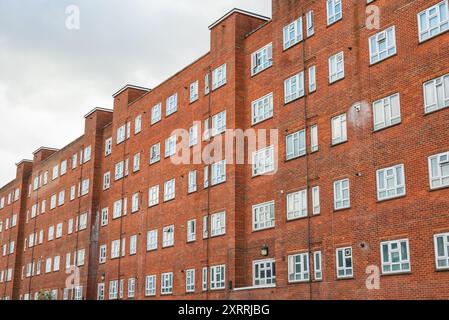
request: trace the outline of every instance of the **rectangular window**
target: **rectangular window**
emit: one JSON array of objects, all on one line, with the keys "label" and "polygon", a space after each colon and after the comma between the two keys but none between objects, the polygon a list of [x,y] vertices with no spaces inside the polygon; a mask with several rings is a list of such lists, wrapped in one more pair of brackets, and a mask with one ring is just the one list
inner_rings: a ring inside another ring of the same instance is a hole
[{"label": "rectangular window", "polygon": [[350,207],[350,194],[349,183],[349,179],[345,179],[338,181],[334,182],[334,209],[337,210],[345,209]]},{"label": "rectangular window", "polygon": [[133,172],[136,172],[140,170],[140,153],[138,153],[134,155],[133,160]]},{"label": "rectangular window", "polygon": [[99,264],[102,264],[106,262],[107,248],[107,246],[106,245],[102,245],[101,247],[100,245],[99,252]]},{"label": "rectangular window", "polygon": [[173,289],[173,273],[171,272],[169,273],[165,273],[161,274],[161,294],[164,295],[171,294]]},{"label": "rectangular window", "polygon": [[405,195],[406,191],[405,186],[405,182],[404,165],[399,165],[383,169],[377,171],[377,196],[379,201],[399,197]]},{"label": "rectangular window", "polygon": [[222,86],[226,84],[227,78],[226,64],[225,64],[221,66],[212,71],[212,90],[215,90]]},{"label": "rectangular window", "polygon": [[322,255],[321,251],[318,251],[314,252],[314,277],[316,281],[318,281],[322,280],[323,275],[322,270]]},{"label": "rectangular window", "polygon": [[136,193],[132,195],[132,202],[131,213],[137,213],[135,212],[139,211],[139,193]]},{"label": "rectangular window", "polygon": [[65,161],[62,161],[60,167],[61,167],[60,172],[61,176],[65,174],[66,174],[67,170],[67,160],[63,160]]},{"label": "rectangular window", "polygon": [[89,179],[86,179],[82,181],[81,196],[87,195],[89,191],[89,183],[90,185]]},{"label": "rectangular window", "polygon": [[370,59],[370,63],[372,64],[376,63],[396,54],[397,52],[396,46],[395,25],[389,28],[370,37],[369,40]]},{"label": "rectangular window", "polygon": [[203,141],[208,140],[210,137],[210,133],[209,118],[205,120],[204,121],[204,128],[203,137]]},{"label": "rectangular window", "polygon": [[346,114],[342,114],[332,119],[332,144],[335,145],[347,141],[347,127]]},{"label": "rectangular window", "polygon": [[104,299],[104,293],[105,287],[104,283],[100,283],[98,284],[97,295],[97,300],[103,301]]},{"label": "rectangular window", "polygon": [[176,133],[165,140],[165,158],[175,155],[176,151],[176,144],[177,138]]},{"label": "rectangular window", "polygon": [[283,44],[284,50],[285,50],[293,46],[303,40],[302,16],[296,20],[283,28]]},{"label": "rectangular window", "polygon": [[327,0],[327,25],[330,25],[336,22],[342,18],[342,5],[341,0]]},{"label": "rectangular window", "polygon": [[212,266],[210,269],[210,286],[211,290],[215,290],[224,289],[225,287],[225,265],[220,265],[218,266]]},{"label": "rectangular window", "polygon": [[165,227],[163,229],[163,241],[162,246],[163,248],[170,247],[174,245],[174,227],[172,224],[171,226]]},{"label": "rectangular window", "polygon": [[198,94],[198,81],[196,81],[191,84],[190,85],[190,103],[192,103],[198,100],[199,95]]},{"label": "rectangular window", "polygon": [[152,107],[151,112],[151,125],[153,125],[161,120],[161,109],[162,105],[163,104],[159,103],[158,104]]},{"label": "rectangular window", "polygon": [[168,98],[167,97],[166,106],[166,116],[168,116],[176,112],[177,110],[177,93],[174,94]]},{"label": "rectangular window", "polygon": [[149,189],[149,207],[151,207],[157,205],[159,202],[159,185],[155,186],[154,186]]},{"label": "rectangular window", "polygon": [[48,232],[48,241],[52,241],[54,238],[54,227],[53,225],[49,227]]},{"label": "rectangular window", "polygon": [[131,255],[135,255],[137,252],[137,237],[136,235],[132,235],[130,238],[130,243],[129,254]]},{"label": "rectangular window", "polygon": [[187,223],[187,242],[192,242],[196,240],[196,221],[194,218],[193,220],[189,220]]},{"label": "rectangular window", "polygon": [[106,138],[105,145],[105,156],[107,156],[111,154],[112,152],[112,137],[107,139]]},{"label": "rectangular window", "polygon": [[268,260],[256,261],[253,262],[253,285],[256,286],[274,285],[276,280],[275,261],[271,259]]},{"label": "rectangular window", "polygon": [[129,278],[128,281],[128,298],[134,298],[135,296],[135,278]]},{"label": "rectangular window", "polygon": [[429,157],[429,167],[430,189],[436,189],[441,188],[449,186],[449,152],[439,154]]},{"label": "rectangular window", "polygon": [[150,164],[153,164],[159,161],[160,161],[160,143],[159,143],[152,145],[150,149]]},{"label": "rectangular window", "polygon": [[203,291],[207,291],[208,287],[208,277],[207,272],[208,274],[208,269],[207,267],[203,267],[202,270],[202,289]]},{"label": "rectangular window", "polygon": [[318,186],[312,188],[312,201],[313,211],[313,215],[316,215],[320,214],[320,187]]},{"label": "rectangular window", "polygon": [[445,270],[449,269],[449,233],[444,233],[446,234],[438,234],[434,236],[435,256],[436,262],[436,266],[438,270]]},{"label": "rectangular window", "polygon": [[84,149],[84,162],[82,163],[85,163],[91,160],[91,146],[89,146]]},{"label": "rectangular window", "polygon": [[336,250],[336,258],[337,274],[337,278],[352,278],[353,276],[353,268],[352,249],[351,247],[347,247],[345,248],[340,248]]},{"label": "rectangular window", "polygon": [[339,52],[329,58],[329,83],[332,83],[344,78],[345,74],[344,65],[344,52]]},{"label": "rectangular window", "polygon": [[312,10],[311,10],[306,13],[307,24],[307,37],[309,37],[313,35],[314,33],[314,14]]},{"label": "rectangular window", "polygon": [[58,256],[55,256],[53,262],[53,270],[54,272],[58,272],[60,269],[60,258],[62,257]]},{"label": "rectangular window", "polygon": [[195,269],[188,269],[190,270],[186,270],[186,292],[195,292]]},{"label": "rectangular window", "polygon": [[207,239],[208,237],[208,233],[209,227],[208,229],[209,217],[207,216],[203,216],[203,239]]},{"label": "rectangular window", "polygon": [[441,77],[437,78],[424,83],[424,92],[425,108],[425,112],[428,113],[445,108],[449,107],[449,73]]},{"label": "rectangular window", "polygon": [[158,246],[158,231],[156,230],[152,230],[147,232],[147,251],[149,251],[156,250]]},{"label": "rectangular window", "polygon": [[118,200],[114,202],[113,215],[113,219],[116,219],[121,217],[122,215],[123,200]]},{"label": "rectangular window", "polygon": [[188,177],[188,193],[192,193],[197,191],[197,173],[194,169],[194,171],[190,171]]},{"label": "rectangular window", "polygon": [[[72,155],[72,170],[74,170],[77,166],[78,158],[78,154],[76,153]],[[44,173],[44,179],[43,177],[44,182],[43,180],[44,185],[46,185],[48,180],[48,171]]]},{"label": "rectangular window", "polygon": [[168,201],[174,199],[175,199],[175,179],[171,179],[173,180],[166,181],[164,184],[164,201]]},{"label": "rectangular window", "polygon": [[223,235],[226,233],[226,214],[223,210],[223,212],[216,213],[211,215],[211,236],[213,237]]},{"label": "rectangular window", "polygon": [[303,190],[297,192],[291,193],[287,195],[287,219],[290,220],[296,219],[304,217],[307,217],[308,213],[307,206],[307,190]]},{"label": "rectangular window", "polygon": [[382,274],[391,274],[395,273],[408,272],[411,270],[410,265],[409,247],[409,243],[408,239],[402,239],[402,240],[382,242],[381,245]]},{"label": "rectangular window", "polygon": [[304,155],[306,154],[306,134],[305,130],[301,130],[286,136],[286,160],[290,160]]},{"label": "rectangular window", "polygon": [[120,240],[113,240],[111,244],[111,259],[114,259],[119,258],[120,254],[120,248],[121,244]]},{"label": "rectangular window", "polygon": [[106,190],[110,188],[110,173],[109,171],[105,173],[103,179],[103,190]]},{"label": "rectangular window", "polygon": [[116,144],[118,144],[122,143],[125,139],[126,129],[126,125],[123,125],[117,129],[116,138]]},{"label": "rectangular window", "polygon": [[275,226],[275,205],[274,201],[264,203],[252,206],[253,226],[253,231],[263,230],[266,229],[271,228]]},{"label": "rectangular window", "polygon": [[197,144],[198,142],[198,126],[199,125],[195,124],[189,129],[189,147],[191,147]]},{"label": "rectangular window", "polygon": [[204,188],[208,188],[209,184],[209,166],[205,166],[204,169]]},{"label": "rectangular window", "polygon": [[272,50],[272,43],[270,43],[252,54],[251,59],[252,64],[251,65],[251,74],[254,75],[272,66],[273,61]]},{"label": "rectangular window", "polygon": [[313,92],[316,91],[316,66],[312,66],[308,68],[309,84],[309,92]]},{"label": "rectangular window", "polygon": [[114,281],[110,281],[109,286],[109,300],[114,300],[118,298],[118,280],[112,280]]},{"label": "rectangular window", "polygon": [[289,78],[284,81],[284,100],[286,104],[299,98],[303,96],[305,92],[304,87],[304,72],[301,72]]},{"label": "rectangular window", "polygon": [[226,160],[222,160],[222,161],[215,163],[212,164],[211,169],[211,184],[214,185],[225,182],[226,180]]},{"label": "rectangular window", "polygon": [[311,152],[315,152],[319,150],[318,133],[318,125],[313,125],[310,130],[311,132]]},{"label": "rectangular window", "polygon": [[104,208],[102,209],[101,218],[101,226],[106,226],[108,223],[108,208]]},{"label": "rectangular window", "polygon": [[204,89],[205,95],[208,95],[210,92],[210,76],[208,72],[205,76],[205,91]]},{"label": "rectangular window", "polygon": [[226,131],[226,111],[223,111],[213,116],[212,117],[212,136],[216,136]]},{"label": "rectangular window", "polygon": [[423,11],[418,14],[419,37],[420,43],[434,37],[444,32],[445,31],[449,30],[449,16],[448,1],[444,0],[430,7]]},{"label": "rectangular window", "polygon": [[58,239],[62,237],[63,223],[58,223],[56,227],[56,238]]},{"label": "rectangular window", "polygon": [[288,281],[291,283],[296,282],[300,282],[309,281],[309,253],[301,253],[303,254],[289,255],[288,258]]},{"label": "rectangular window", "polygon": [[146,276],[145,283],[145,296],[155,296],[156,294],[156,275],[149,275],[151,276]]},{"label": "rectangular window", "polygon": [[379,100],[378,100],[373,103],[374,130],[377,130],[388,127],[401,122],[400,101],[400,97],[399,93],[387,97]]},{"label": "rectangular window", "polygon": [[273,117],[273,95],[274,94],[270,93],[269,94],[259,99],[252,102],[252,125],[254,125],[268,119]]},{"label": "rectangular window", "polygon": [[274,146],[269,146],[269,147],[253,152],[252,157],[252,173],[253,177],[263,175],[274,171],[275,167],[274,160]]},{"label": "rectangular window", "polygon": [[116,181],[123,178],[124,174],[124,161],[121,161],[115,165],[115,179]]},{"label": "rectangular window", "polygon": [[55,180],[58,176],[59,169],[58,165],[57,165],[53,167],[52,176],[52,180]]},{"label": "rectangular window", "polygon": [[139,115],[135,118],[134,125],[134,134],[137,134],[141,132],[142,118],[142,117],[143,116]]}]

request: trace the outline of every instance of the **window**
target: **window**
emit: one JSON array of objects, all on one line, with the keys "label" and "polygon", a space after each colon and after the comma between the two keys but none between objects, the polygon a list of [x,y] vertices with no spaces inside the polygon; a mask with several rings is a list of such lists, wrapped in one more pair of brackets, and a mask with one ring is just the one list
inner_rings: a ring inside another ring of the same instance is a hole
[{"label": "window", "polygon": [[285,50],[293,46],[303,40],[302,23],[302,17],[300,17],[300,18],[293,22],[283,28],[283,44],[284,50]]},{"label": "window", "polygon": [[431,189],[436,189],[449,186],[449,152],[439,154],[429,157],[429,169],[430,185]]},{"label": "window", "polygon": [[449,233],[444,233],[446,234],[438,234],[434,236],[435,255],[436,261],[436,266],[438,270],[445,270],[449,269]]},{"label": "window", "polygon": [[105,173],[103,179],[103,190],[106,190],[110,188],[110,173],[109,171]]},{"label": "window", "polygon": [[267,260],[257,261],[253,262],[253,285],[256,286],[274,285],[276,280],[275,265],[275,261],[270,259],[271,260]]},{"label": "window", "polygon": [[269,202],[263,203],[252,207],[253,223],[253,231],[256,231],[274,227],[275,225],[275,204],[273,200]]},{"label": "window", "polygon": [[107,246],[106,245],[102,245],[101,247],[100,245],[99,252],[99,264],[102,264],[106,262],[107,248]]},{"label": "window", "polygon": [[129,278],[128,281],[128,298],[134,298],[135,296],[135,278]]},{"label": "window", "polygon": [[135,118],[134,125],[134,133],[137,134],[141,132],[142,118],[142,117],[143,116],[139,115]]},{"label": "window", "polygon": [[122,215],[122,209],[123,199],[122,201],[121,199],[114,202],[113,215],[113,219],[116,219],[121,217]]},{"label": "window", "polygon": [[310,130],[311,132],[311,152],[315,152],[319,150],[318,133],[318,127],[317,125],[313,125]]},{"label": "window", "polygon": [[196,192],[197,190],[197,181],[196,183],[197,177],[197,173],[194,169],[194,171],[190,171],[188,177],[188,193]]},{"label": "window", "polygon": [[113,240],[111,244],[111,259],[114,259],[119,258],[120,254],[120,248],[121,244],[120,240]]},{"label": "window", "polygon": [[[74,170],[77,166],[78,158],[78,154],[76,153],[72,155],[72,170]],[[44,175],[44,185],[47,184],[48,178],[48,170]]]},{"label": "window", "polygon": [[318,186],[312,188],[312,201],[313,211],[313,215],[316,215],[320,214],[320,187]]},{"label": "window", "polygon": [[150,275],[152,276],[146,276],[145,283],[145,296],[155,296],[156,294],[156,276],[154,275]]},{"label": "window", "polygon": [[87,195],[89,190],[89,179],[84,179],[82,183],[81,196]]},{"label": "window", "polygon": [[220,265],[218,266],[212,266],[210,269],[210,286],[211,290],[215,290],[224,289],[225,287],[225,265]]},{"label": "window", "polygon": [[209,184],[209,166],[205,166],[204,169],[204,188],[208,188]]},{"label": "window", "polygon": [[158,104],[152,107],[151,112],[151,125],[153,125],[161,120],[161,108],[162,104],[160,103],[158,103]]},{"label": "window", "polygon": [[66,174],[67,170],[67,160],[63,160],[65,161],[62,161],[60,167],[61,167],[60,172],[61,176],[65,174]]},{"label": "window", "polygon": [[377,171],[377,196],[379,201],[393,198],[405,195],[406,191],[405,186],[404,165],[399,165],[383,169]]},{"label": "window", "polygon": [[108,208],[104,208],[102,209],[101,218],[101,226],[106,226],[108,223]]},{"label": "window", "polygon": [[52,176],[52,180],[54,180],[58,177],[58,173],[59,169],[58,165],[57,165],[53,167]]},{"label": "window", "polygon": [[449,29],[449,18],[448,1],[444,0],[429,8],[423,11],[418,14],[419,38],[420,42],[425,41],[438,35]]},{"label": "window", "polygon": [[308,11],[306,15],[307,23],[307,37],[309,37],[313,35],[314,33],[314,15],[313,11]]},{"label": "window", "polygon": [[343,79],[345,75],[344,64],[344,54],[345,53],[341,52],[334,55],[329,58],[329,83],[332,83],[338,80]]},{"label": "window", "polygon": [[400,97],[399,93],[387,97],[374,102],[373,105],[374,130],[377,130],[388,127],[401,122],[400,103]]},{"label": "window", "polygon": [[164,201],[168,201],[174,199],[175,197],[175,179],[171,179],[173,180],[166,181],[164,184]]},{"label": "window", "polygon": [[287,220],[291,220],[299,218],[308,216],[307,205],[307,190],[303,190],[297,192],[291,193],[287,195]]},{"label": "window", "polygon": [[174,94],[168,98],[167,97],[166,106],[166,116],[168,116],[176,112],[177,110],[177,93]]},{"label": "window", "polygon": [[62,237],[62,235],[63,223],[58,223],[56,227],[56,238],[58,239]]},{"label": "window", "polygon": [[337,210],[345,209],[350,207],[350,194],[349,183],[349,179],[345,179],[338,181],[334,182],[334,209]]},{"label": "window", "polygon": [[209,122],[209,118],[205,120],[204,121],[204,127],[203,140],[208,140],[210,137],[210,131]]},{"label": "window", "polygon": [[252,125],[254,125],[268,119],[273,117],[273,95],[274,94],[270,93],[269,94],[259,99],[252,102]]},{"label": "window", "polygon": [[207,272],[208,274],[208,269],[207,267],[203,267],[202,270],[202,289],[203,291],[207,291],[208,287],[208,277]]},{"label": "window", "polygon": [[347,129],[346,114],[342,114],[332,119],[332,144],[335,145],[347,141]]},{"label": "window", "polygon": [[226,233],[226,214],[223,210],[223,212],[215,213],[211,215],[211,236],[213,237],[223,235]]},{"label": "window", "polygon": [[216,136],[226,131],[226,111],[223,111],[217,114],[212,117],[212,136]]},{"label": "window", "polygon": [[54,227],[53,225],[49,227],[48,232],[48,241],[52,241],[54,238]]},{"label": "window", "polygon": [[149,251],[156,250],[158,246],[158,231],[156,230],[152,230],[147,232],[147,251]]},{"label": "window", "polygon": [[449,73],[443,76],[429,81],[424,84],[425,108],[425,112],[427,113],[448,107],[449,107]]},{"label": "window", "polygon": [[226,181],[226,160],[222,160],[222,161],[215,163],[212,164],[211,169],[211,177],[212,181],[211,184],[214,185],[221,183]]},{"label": "window", "polygon": [[124,174],[124,161],[121,161],[115,165],[115,180],[118,180],[123,178]]},{"label": "window", "polygon": [[[69,219],[68,222],[68,227],[67,225],[68,233],[69,235],[73,233],[73,219]],[[41,230],[42,234],[43,236],[43,230]]]},{"label": "window", "polygon": [[156,144],[151,146],[150,151],[150,164],[153,164],[159,161],[160,161],[160,143],[158,143]]},{"label": "window", "polygon": [[318,251],[314,252],[314,277],[316,281],[318,281],[322,280],[322,255],[321,251]]},{"label": "window", "polygon": [[251,74],[254,75],[272,66],[273,61],[272,52],[272,45],[271,43],[253,53],[251,59]]},{"label": "window", "polygon": [[301,130],[286,136],[286,159],[289,160],[302,156],[306,154],[306,134],[305,130]]},{"label": "window", "polygon": [[140,170],[140,153],[138,153],[134,155],[133,160],[133,172],[136,172]]},{"label": "window", "polygon": [[136,235],[132,235],[130,238],[130,245],[129,254],[131,255],[135,255],[137,252],[137,237]]},{"label": "window", "polygon": [[84,264],[85,253],[85,249],[80,249],[82,250],[78,250],[77,254],[76,258],[77,256],[77,266],[83,266]]},{"label": "window", "polygon": [[330,25],[336,22],[342,18],[342,7],[341,0],[327,0],[327,24]]},{"label": "window", "polygon": [[209,217],[207,216],[203,216],[203,239],[207,239],[208,237],[208,231],[209,227],[208,229]]},{"label": "window", "polygon": [[163,273],[161,276],[161,294],[164,295],[170,294],[172,293],[173,285],[173,273],[171,272],[169,273]]},{"label": "window", "polygon": [[345,248],[340,248],[336,250],[336,254],[337,274],[337,278],[351,278],[353,275],[352,247],[347,247]]},{"label": "window", "polygon": [[284,100],[286,104],[299,98],[303,96],[305,92],[304,87],[304,72],[301,72],[289,78],[284,81]]},{"label": "window", "polygon": [[172,224],[171,226],[165,227],[163,229],[163,241],[162,246],[163,248],[170,247],[174,245],[174,227]]},{"label": "window", "polygon": [[110,281],[109,288],[109,298],[110,300],[114,300],[118,298],[118,280],[112,280],[114,281]]},{"label": "window", "polygon": [[192,242],[196,240],[196,221],[194,218],[193,220],[189,220],[187,223],[187,242]]},{"label": "window", "polygon": [[316,66],[312,66],[308,68],[309,82],[309,92],[312,92],[316,91]]},{"label": "window", "polygon": [[288,256],[288,280],[290,283],[295,282],[300,282],[309,281],[309,257],[308,253],[299,254],[293,255]]},{"label": "window", "polygon": [[198,81],[193,82],[195,83],[190,84],[190,103],[192,103],[198,100]]},{"label": "window", "polygon": [[149,189],[149,207],[151,207],[157,205],[159,202],[159,185],[155,186],[154,186]]},{"label": "window", "polygon": [[105,287],[104,283],[99,283],[98,286],[97,295],[97,299],[102,301],[103,299],[104,301],[104,293]]},{"label": "window", "polygon": [[266,148],[253,152],[252,157],[252,170],[253,176],[257,176],[265,174],[274,171],[274,145]]},{"label": "window", "polygon": [[397,50],[396,48],[395,25],[389,28],[370,37],[369,40],[370,59],[370,63],[372,64],[376,63],[396,54]]},{"label": "window", "polygon": [[61,191],[60,193],[59,191],[58,200],[58,206],[62,206],[64,204],[65,198],[65,191]]},{"label": "window", "polygon": [[85,163],[91,160],[91,146],[89,146],[84,149],[84,163]]},{"label": "window", "polygon": [[175,155],[176,151],[176,143],[177,139],[176,135],[173,135],[171,136],[165,140],[165,158]]},{"label": "window", "polygon": [[51,267],[52,263],[52,258],[47,258],[46,261],[45,273],[50,273],[52,269]]},{"label": "window", "polygon": [[139,209],[139,193],[136,193],[132,195],[132,203],[131,212],[134,213],[138,211]]},{"label": "window", "polygon": [[406,272],[410,271],[409,243],[408,239],[402,239],[402,240],[382,242],[381,246],[382,274],[388,274]]},{"label": "window", "polygon": [[116,144],[118,144],[122,143],[125,139],[126,125],[123,125],[117,129],[116,140]]},{"label": "window", "polygon": [[112,137],[107,139],[106,138],[105,145],[105,156],[107,156],[111,154],[112,152]]},{"label": "window", "polygon": [[186,292],[195,292],[195,269],[188,269],[190,270],[186,270]]},{"label": "window", "polygon": [[210,76],[208,72],[205,76],[205,95],[208,95],[210,92]]},{"label": "window", "polygon": [[225,85],[227,80],[226,79],[227,75],[226,74],[226,64],[223,65],[213,70],[212,75],[212,90],[215,90],[224,85]]},{"label": "window", "polygon": [[189,129],[189,147],[191,147],[197,144],[198,142],[198,126],[199,125],[195,124]]}]

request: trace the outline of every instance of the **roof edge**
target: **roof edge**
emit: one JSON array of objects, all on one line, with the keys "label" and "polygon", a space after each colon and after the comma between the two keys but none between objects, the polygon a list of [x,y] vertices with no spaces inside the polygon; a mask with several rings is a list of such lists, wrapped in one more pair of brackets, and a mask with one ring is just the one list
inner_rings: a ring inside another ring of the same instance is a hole
[{"label": "roof edge", "polygon": [[87,113],[84,117],[85,118],[89,117],[92,114],[97,111],[100,111],[113,113],[113,111],[114,110],[105,108],[97,107],[93,109]]},{"label": "roof edge", "polygon": [[126,85],[118,91],[111,96],[114,98],[120,94],[124,91],[128,89],[135,89],[148,92],[152,90],[149,88],[133,85],[128,84]]},{"label": "roof edge", "polygon": [[33,161],[28,159],[23,159],[17,163],[16,162],[16,166],[22,165],[21,164],[26,162],[29,163],[33,163]]},{"label": "roof edge", "polygon": [[272,19],[269,17],[254,13],[244,10],[236,8],[234,8],[217,20],[208,27],[209,29],[210,30],[226,19],[230,16],[235,13],[239,13],[245,15],[257,18],[263,20],[268,21]]},{"label": "roof edge", "polygon": [[59,149],[47,147],[42,146],[32,153],[33,155],[44,149],[46,150],[53,151],[57,152],[61,150]]}]

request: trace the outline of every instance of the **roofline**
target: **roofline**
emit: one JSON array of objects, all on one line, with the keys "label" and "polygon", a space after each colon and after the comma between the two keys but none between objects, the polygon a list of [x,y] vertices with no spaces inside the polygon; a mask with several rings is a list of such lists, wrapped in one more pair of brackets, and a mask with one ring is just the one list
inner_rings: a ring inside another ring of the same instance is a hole
[{"label": "roofline", "polygon": [[261,15],[244,10],[236,8],[234,8],[231,10],[219,19],[217,20],[208,27],[209,29],[210,30],[227,18],[233,14],[235,13],[239,13],[245,15],[257,18],[263,20],[267,21],[271,20],[271,18]]},{"label": "roofline", "polygon": [[29,163],[33,163],[33,161],[31,161],[33,160],[23,159],[17,163],[16,162],[16,166],[22,165],[21,164],[26,162]]},{"label": "roofline", "polygon": [[144,87],[133,85],[128,84],[126,85],[118,91],[111,96],[114,98],[120,94],[124,91],[128,89],[135,89],[148,92],[152,90],[151,89]]},{"label": "roofline", "polygon": [[113,111],[114,110],[105,108],[97,107],[93,109],[84,116],[84,118],[87,118],[88,117],[95,112],[98,111],[108,112],[113,113]]},{"label": "roofline", "polygon": [[38,148],[37,150],[33,152],[33,155],[44,149],[46,150],[58,152],[60,149],[53,148],[47,147],[41,146],[43,147]]}]

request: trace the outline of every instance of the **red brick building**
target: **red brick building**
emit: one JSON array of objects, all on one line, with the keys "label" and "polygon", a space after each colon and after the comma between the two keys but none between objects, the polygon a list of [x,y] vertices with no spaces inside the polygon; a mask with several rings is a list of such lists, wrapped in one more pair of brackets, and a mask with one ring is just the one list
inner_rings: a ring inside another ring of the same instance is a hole
[{"label": "red brick building", "polygon": [[[449,32],[448,0],[427,1],[273,0],[273,19],[235,9],[210,26],[211,44],[209,52],[155,88],[149,89],[129,85],[114,94],[113,110],[97,108],[85,116],[85,134],[62,149],[42,148],[34,152],[34,160],[17,163],[17,179],[0,189],[0,297],[7,299],[44,299],[47,293],[58,299],[443,299],[449,298]],[[257,138],[267,138],[252,149],[250,130],[245,132],[244,164],[237,162],[241,148],[235,141],[230,157],[220,139],[233,135],[234,129],[253,130]],[[191,152],[189,164],[176,164],[182,140]],[[193,161],[203,153],[214,159],[209,163]],[[178,129],[186,130],[184,141]],[[218,147],[207,153],[213,143]]]}]

